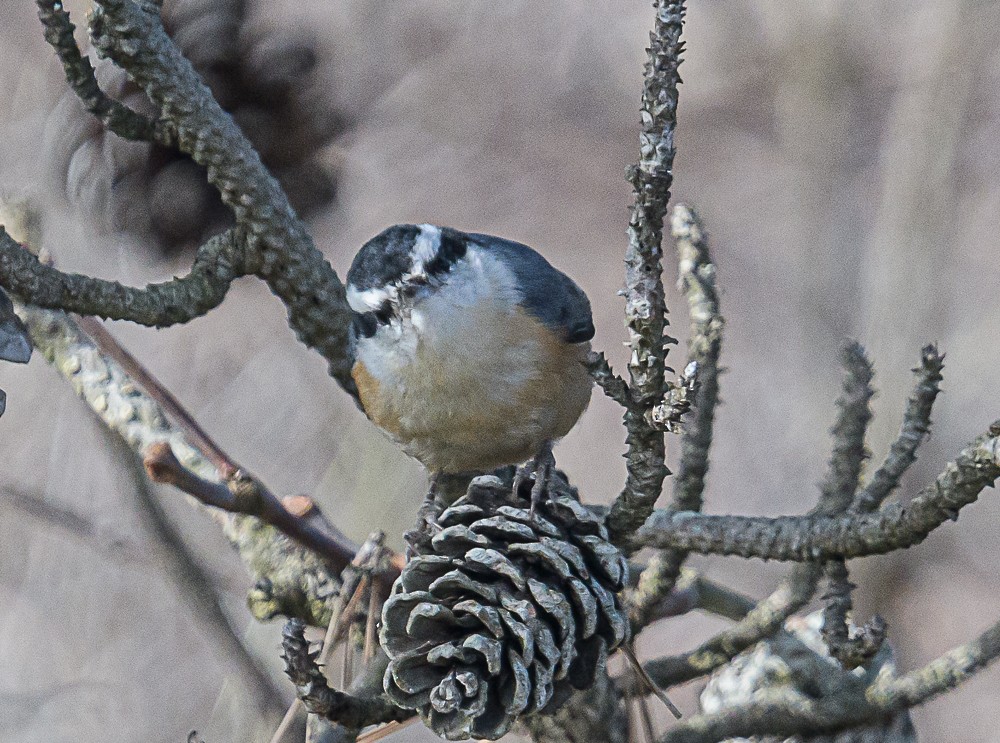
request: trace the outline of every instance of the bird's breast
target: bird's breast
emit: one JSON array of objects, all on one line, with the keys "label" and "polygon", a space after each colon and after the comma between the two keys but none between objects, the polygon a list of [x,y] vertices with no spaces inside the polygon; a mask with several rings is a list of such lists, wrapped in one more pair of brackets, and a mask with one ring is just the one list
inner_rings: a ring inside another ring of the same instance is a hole
[{"label": "bird's breast", "polygon": [[568,432],[590,401],[591,381],[583,362],[590,345],[568,344],[522,308],[482,302],[471,308],[438,307],[431,301],[419,310],[418,321],[394,334],[388,332],[360,341],[353,372],[362,404],[368,416],[432,471],[452,472],[489,469],[533,457],[544,441],[560,438]]}]

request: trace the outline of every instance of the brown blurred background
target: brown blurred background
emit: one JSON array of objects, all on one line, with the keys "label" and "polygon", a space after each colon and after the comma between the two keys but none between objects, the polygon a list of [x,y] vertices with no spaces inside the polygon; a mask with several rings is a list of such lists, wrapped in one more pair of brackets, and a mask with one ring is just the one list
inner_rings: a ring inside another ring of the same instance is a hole
[{"label": "brown blurred background", "polygon": [[[690,4],[674,193],[700,210],[710,231],[727,321],[723,399],[707,496],[712,512],[802,513],[813,504],[825,461],[839,380],[837,352],[847,336],[865,343],[879,371],[872,448],[878,462],[896,429],[921,344],[937,340],[949,356],[935,426],[904,494],[912,494],[1000,413],[1000,299],[996,290],[1000,209],[1000,3],[968,0],[703,0]],[[629,191],[622,174],[636,153],[637,102],[651,10],[646,2],[585,0],[264,2],[167,0],[168,20],[308,215],[317,242],[342,275],[358,245],[390,223],[428,221],[508,236],[535,246],[579,281],[592,298],[600,346],[623,368],[621,266]],[[194,728],[210,743],[268,740],[274,711],[254,702],[248,677],[218,645],[218,618],[200,607],[170,562],[162,524],[138,493],[130,465],[62,380],[38,357],[26,368],[0,368],[9,403],[0,432],[0,740],[21,743],[180,741]],[[171,388],[224,447],[282,494],[312,493],[340,526],[359,539],[378,526],[395,536],[409,526],[425,485],[419,468],[379,435],[325,374],[323,361],[294,341],[280,305],[259,282],[244,280],[217,311],[182,328],[158,332],[117,323],[111,330]],[[185,272],[193,242],[225,221],[191,164],[101,137],[70,100],[28,0],[0,0],[0,190],[33,197],[46,208],[45,243],[62,267],[139,284]],[[1000,506],[991,492],[921,546],[904,554],[854,565],[862,618],[877,610],[888,619],[903,669],[911,669],[976,634],[1000,615]],[[172,491],[153,492],[206,570],[230,620],[288,700],[278,663],[278,625],[258,626],[244,612],[247,575],[210,524]],[[560,464],[592,501],[608,501],[623,483],[623,433],[616,408],[596,394],[588,413],[556,451]],[[1000,742],[999,670],[992,669],[913,715],[922,741]],[[783,573],[781,566],[717,559],[696,561],[708,574],[762,597]],[[659,629],[639,647],[644,656],[683,650],[721,625],[693,615]],[[671,291],[675,335],[685,336],[684,303]],[[138,98],[113,71],[101,69],[109,90]],[[430,740],[413,727],[394,740]],[[695,686],[678,697],[692,711]]]}]

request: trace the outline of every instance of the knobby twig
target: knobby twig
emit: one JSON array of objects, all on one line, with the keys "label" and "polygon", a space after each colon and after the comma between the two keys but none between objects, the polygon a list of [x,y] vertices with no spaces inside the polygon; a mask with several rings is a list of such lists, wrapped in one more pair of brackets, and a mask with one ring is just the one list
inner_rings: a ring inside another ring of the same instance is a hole
[{"label": "knobby twig", "polygon": [[666,309],[662,278],[662,231],[671,188],[679,78],[678,69],[683,45],[680,38],[685,11],[683,0],[659,0],[645,69],[639,163],[628,172],[635,193],[629,226],[629,243],[626,253],[626,323],[631,356],[629,363],[630,391],[634,405],[626,407],[627,477],[624,489],[612,506],[607,523],[613,542],[624,543],[652,512],[668,470],[664,463],[665,451],[663,433],[652,422],[650,414],[667,392],[665,380],[666,339],[664,334]]},{"label": "knobby twig", "polygon": [[[732,627],[721,632],[692,651],[651,661],[645,668],[657,684],[667,687],[705,675],[727,663],[740,653],[764,639],[782,631],[785,621],[812,598],[822,574],[821,565],[807,564],[795,567],[787,579],[768,597],[759,603]],[[845,365],[848,371],[842,398],[838,401],[839,415],[834,427],[835,443],[828,470],[818,503],[810,512],[810,516],[832,516],[842,513],[852,501],[843,492],[853,493],[857,486],[861,463],[864,459],[864,435],[870,415],[868,404],[872,394],[870,386],[871,369],[860,346],[853,344],[845,348]],[[682,551],[669,551],[665,554],[687,554]]]},{"label": "knobby twig", "polygon": [[[681,461],[674,483],[673,498],[670,511],[697,511],[701,508],[705,477],[708,470],[715,410],[718,402],[719,386],[718,382],[723,322],[719,309],[715,267],[710,258],[707,240],[702,224],[692,209],[683,205],[674,208],[671,218],[671,233],[676,243],[679,261],[679,282],[688,302],[691,327],[687,365],[696,364],[698,384],[695,396],[695,416],[686,424],[681,440]],[[630,597],[630,613],[635,631],[644,626],[654,617],[656,604],[674,588],[686,555],[683,551],[665,550],[657,553],[641,576],[638,588]]]},{"label": "knobby twig", "polygon": [[[834,438],[834,444],[825,479],[821,485],[822,497],[818,513],[832,516],[846,511],[851,505],[859,486],[863,463],[871,455],[864,444],[867,428],[872,416],[870,402],[874,394],[872,386],[873,368],[861,345],[855,341],[846,346],[842,355],[842,362],[846,372],[841,395],[837,402],[839,413],[831,432]],[[849,619],[853,606],[851,593],[854,587],[849,578],[849,572],[844,559],[832,559],[824,565],[824,573],[829,586],[823,597],[825,604],[823,618],[822,635],[832,656],[851,669],[871,658],[874,651],[862,638],[851,638]]]},{"label": "knobby twig", "polygon": [[961,508],[974,502],[985,487],[991,486],[1000,474],[1000,425],[1000,420],[960,454],[930,486],[906,505],[892,504],[875,513],[848,514],[834,517],[822,516],[774,517],[718,516],[686,512],[678,513],[656,512],[637,534],[636,545],[690,550],[698,553],[797,561],[826,560],[837,557],[851,558],[884,553],[918,544],[935,529],[947,521],[956,519]]},{"label": "knobby twig", "polygon": [[[740,621],[718,634],[695,649],[679,655],[666,657],[647,662],[644,667],[650,678],[660,687],[667,688],[704,676],[728,662],[735,656],[763,639],[780,631],[785,621],[812,598],[821,571],[815,565],[801,565],[794,568],[790,577],[779,586],[770,596],[753,606]],[[627,696],[647,693],[646,687],[626,683],[621,690]]]},{"label": "knobby twig", "polygon": [[39,18],[45,30],[45,39],[55,50],[62,64],[67,82],[89,112],[97,118],[112,132],[126,139],[154,142],[168,148],[176,146],[177,129],[168,122],[161,120],[154,121],[110,98],[100,89],[93,67],[88,58],[81,53],[74,37],[75,28],[61,2],[54,0],[36,0]]},{"label": "knobby twig", "polygon": [[671,232],[678,251],[679,284],[687,299],[691,325],[688,359],[698,364],[698,388],[695,400],[695,414],[685,427],[681,440],[681,459],[674,481],[672,510],[700,511],[713,433],[714,418],[719,392],[718,375],[724,323],[720,310],[716,280],[716,269],[709,252],[707,236],[698,215],[690,207],[679,205],[674,208],[671,218]]},{"label": "knobby twig", "polygon": [[357,730],[370,725],[403,720],[413,712],[399,709],[380,696],[359,697],[330,688],[324,675],[316,663],[318,651],[310,652],[304,636],[305,625],[300,619],[292,619],[286,624],[283,634],[283,644],[286,672],[295,685],[298,693],[309,712],[338,723],[350,729]]},{"label": "knobby twig", "polygon": [[940,389],[944,357],[933,344],[922,349],[920,365],[913,370],[917,378],[917,384],[907,404],[900,433],[894,441],[885,460],[874,474],[868,484],[856,497],[849,510],[853,513],[862,513],[875,511],[899,484],[902,475],[916,459],[916,451],[929,432],[931,423],[930,418],[932,408]]}]

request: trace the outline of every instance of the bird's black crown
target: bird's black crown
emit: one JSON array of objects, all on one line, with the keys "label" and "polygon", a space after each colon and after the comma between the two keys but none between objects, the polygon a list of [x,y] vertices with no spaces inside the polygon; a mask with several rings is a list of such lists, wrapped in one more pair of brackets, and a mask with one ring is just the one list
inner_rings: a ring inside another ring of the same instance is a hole
[{"label": "bird's black crown", "polygon": [[[347,274],[348,283],[360,291],[387,286],[396,283],[413,268],[413,248],[423,228],[417,225],[402,224],[391,226],[368,241],[358,251]],[[435,254],[423,263],[423,271],[430,277],[448,272],[454,262],[466,254],[467,236],[458,230],[442,227],[440,231],[440,244]]]}]

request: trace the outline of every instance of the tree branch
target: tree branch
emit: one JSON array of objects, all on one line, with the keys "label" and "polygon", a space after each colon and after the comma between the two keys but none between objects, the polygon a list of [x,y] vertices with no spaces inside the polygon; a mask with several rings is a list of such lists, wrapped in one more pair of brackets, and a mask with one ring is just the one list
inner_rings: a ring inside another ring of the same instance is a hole
[{"label": "tree branch", "polygon": [[[780,631],[786,619],[812,599],[820,573],[819,566],[808,564],[795,567],[789,577],[768,597],[757,604],[738,622],[691,651],[647,662],[643,667],[659,687],[666,688],[703,676],[729,662],[733,657],[767,637]],[[633,680],[622,684],[622,692],[626,697],[646,693],[647,689]]]},{"label": "tree branch", "polygon": [[381,696],[359,697],[330,688],[323,673],[316,664],[316,653],[310,653],[304,634],[305,625],[300,619],[290,619],[283,630],[283,644],[286,672],[296,687],[299,695],[309,712],[338,723],[350,729],[357,730],[367,726],[406,719],[412,715],[411,711],[398,708]]},{"label": "tree branch", "polygon": [[199,249],[191,271],[187,276],[139,289],[118,283],[76,274],[65,273],[43,263],[13,240],[0,225],[0,283],[25,303],[42,308],[59,310],[117,320],[126,320],[148,326],[163,327],[186,322],[203,315],[221,304],[233,280],[247,273],[243,251],[246,234],[243,230],[233,229],[211,239]]},{"label": "tree branch", "polygon": [[[687,299],[691,326],[687,365],[696,364],[698,384],[695,396],[695,416],[684,426],[681,442],[681,461],[674,483],[671,511],[697,511],[701,509],[705,478],[708,469],[715,411],[718,401],[719,386],[718,382],[723,322],[720,312],[716,284],[715,267],[710,258],[707,240],[702,224],[693,210],[683,205],[674,208],[671,218],[671,233],[676,243],[679,262],[679,283]],[[687,553],[682,551],[666,550],[657,553],[641,576],[638,588],[630,597],[630,613],[635,631],[640,631],[654,616],[654,608],[663,596],[669,594],[677,580]]]},{"label": "tree branch", "polygon": [[903,474],[916,459],[916,451],[930,430],[930,418],[932,407],[940,390],[944,357],[934,345],[927,345],[922,351],[920,365],[913,370],[917,378],[917,383],[905,410],[901,431],[891,446],[885,460],[874,474],[868,484],[856,497],[849,510],[852,514],[870,512],[877,509],[898,485]]},{"label": "tree branch", "polygon": [[[872,386],[873,370],[862,346],[855,341],[845,347],[842,354],[842,362],[846,372],[842,394],[837,402],[839,413],[832,431],[834,444],[826,476],[821,486],[822,495],[817,513],[830,516],[840,514],[849,508],[858,489],[863,465],[870,454],[865,445],[866,431],[872,415],[869,403],[874,394]],[[855,667],[864,661],[869,648],[862,638],[853,639],[850,634],[849,615],[853,608],[851,592],[855,586],[850,582],[848,569],[844,559],[832,559],[824,565],[824,574],[828,583],[823,616],[822,635],[833,657],[839,660],[847,667]]]},{"label": "tree branch", "polygon": [[100,88],[92,65],[87,57],[82,55],[74,37],[74,25],[62,3],[55,0],[36,0],[38,15],[45,29],[44,38],[55,50],[62,64],[67,81],[87,110],[97,118],[112,132],[126,139],[155,142],[165,147],[172,148],[176,145],[177,131],[171,124],[162,120],[153,121],[107,96]]},{"label": "tree branch", "polygon": [[[971,642],[952,649],[922,668],[898,678],[879,673],[870,685],[843,684],[814,699],[790,699],[788,694],[777,692],[758,692],[752,703],[709,714],[698,715],[681,722],[662,737],[659,743],[711,743],[728,738],[809,736],[819,734],[832,734],[866,725],[882,724],[889,727],[908,722],[897,714],[954,688],[1000,656],[1000,621]],[[858,678],[843,672],[838,678],[845,681]],[[815,678],[829,674],[810,674]]]},{"label": "tree branch", "polygon": [[[27,306],[17,308],[28,329],[33,344],[95,412],[104,425],[122,437],[139,455],[152,445],[168,441],[184,467],[204,479],[218,478],[218,470],[185,438],[184,433],[169,423],[162,409],[110,358],[102,353],[76,323],[67,314]],[[337,575],[319,555],[295,544],[275,529],[250,516],[208,510],[257,579],[257,587],[251,594],[251,608],[257,618],[267,618],[283,612],[320,624],[329,619],[330,603],[339,586]]]},{"label": "tree branch", "polygon": [[706,515],[697,513],[657,511],[636,535],[635,545],[689,550],[698,553],[797,561],[821,561],[833,558],[851,558],[884,553],[918,544],[945,521],[957,519],[960,509],[976,500],[983,489],[992,485],[1000,474],[1000,424],[999,420],[981,437],[964,450],[924,492],[905,505],[891,504],[878,512],[837,516],[759,517]]},{"label": "tree branch", "polygon": [[286,305],[290,325],[301,341],[328,360],[330,373],[347,392],[357,396],[351,373],[348,337],[350,314],[342,282],[312,241],[301,221],[297,218],[278,182],[270,175],[254,148],[216,101],[192,67],[167,36],[157,13],[128,0],[97,0],[91,22],[91,36],[98,51],[121,67],[147,94],[164,118],[178,127],[178,148],[207,169],[208,179],[234,213],[238,225],[247,230],[246,256],[254,263],[255,272]]},{"label": "tree branch", "polygon": [[671,188],[679,78],[678,70],[683,45],[680,38],[685,10],[683,0],[658,0],[645,70],[640,141],[640,161],[628,172],[635,196],[629,226],[629,244],[626,254],[626,323],[631,351],[629,366],[630,388],[635,407],[626,407],[627,477],[624,489],[613,504],[607,523],[613,542],[623,544],[652,512],[667,473],[663,433],[653,425],[650,414],[666,393],[665,374],[665,296],[662,280],[662,230]]}]

